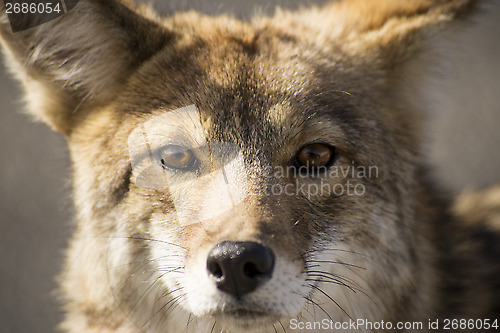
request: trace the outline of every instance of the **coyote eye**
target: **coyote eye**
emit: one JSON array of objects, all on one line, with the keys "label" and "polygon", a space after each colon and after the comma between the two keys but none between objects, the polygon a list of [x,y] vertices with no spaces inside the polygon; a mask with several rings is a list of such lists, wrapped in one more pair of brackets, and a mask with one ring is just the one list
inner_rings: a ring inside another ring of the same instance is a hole
[{"label": "coyote eye", "polygon": [[335,147],[327,144],[321,143],[314,143],[302,147],[295,157],[297,166],[306,168],[308,172],[314,172],[321,171],[321,168],[327,168],[335,161],[336,155],[335,151]]},{"label": "coyote eye", "polygon": [[191,150],[185,147],[176,145],[170,145],[163,148],[159,153],[160,158],[162,166],[166,168],[188,171],[194,167],[195,167],[197,160]]}]

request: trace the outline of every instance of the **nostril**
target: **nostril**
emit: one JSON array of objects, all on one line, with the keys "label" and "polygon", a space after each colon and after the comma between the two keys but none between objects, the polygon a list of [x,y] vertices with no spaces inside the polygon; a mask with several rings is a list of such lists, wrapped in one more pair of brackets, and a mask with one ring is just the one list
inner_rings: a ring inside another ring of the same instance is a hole
[{"label": "nostril", "polygon": [[210,259],[207,263],[207,268],[212,275],[218,279],[222,278],[223,276],[223,272],[219,264],[215,261],[210,261]]},{"label": "nostril", "polygon": [[244,275],[250,277],[250,278],[254,278],[257,276],[261,274],[262,273],[258,271],[256,265],[252,263],[249,262],[244,264],[243,271]]}]

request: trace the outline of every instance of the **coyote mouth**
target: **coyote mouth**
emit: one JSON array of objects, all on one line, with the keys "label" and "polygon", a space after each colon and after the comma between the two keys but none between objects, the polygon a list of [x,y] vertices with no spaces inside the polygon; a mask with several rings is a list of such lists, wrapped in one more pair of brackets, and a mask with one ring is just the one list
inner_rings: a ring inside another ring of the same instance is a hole
[{"label": "coyote mouth", "polygon": [[260,310],[246,309],[235,309],[233,310],[223,311],[220,313],[224,316],[230,316],[235,319],[240,320],[252,320],[256,319],[270,316],[270,313],[266,313]]},{"label": "coyote mouth", "polygon": [[250,308],[235,308],[231,309],[218,311],[215,315],[221,318],[230,320],[243,325],[246,323],[252,323],[254,324],[258,322],[262,323],[266,322],[273,322],[277,320],[279,316],[269,311],[264,311],[260,309]]},{"label": "coyote mouth", "polygon": [[238,330],[248,330],[252,332],[261,331],[280,320],[279,316],[270,311],[266,312],[260,309],[238,308],[218,311],[214,314],[217,320],[221,320],[222,325],[228,328]]}]

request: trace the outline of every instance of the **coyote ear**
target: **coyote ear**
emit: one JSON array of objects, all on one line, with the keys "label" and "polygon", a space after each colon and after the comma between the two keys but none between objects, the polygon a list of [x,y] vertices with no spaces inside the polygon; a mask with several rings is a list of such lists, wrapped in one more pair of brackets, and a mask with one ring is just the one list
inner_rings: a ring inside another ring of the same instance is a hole
[{"label": "coyote ear", "polygon": [[374,56],[379,66],[386,68],[395,68],[398,64],[407,60],[417,50],[424,37],[437,28],[453,20],[464,16],[474,10],[477,0],[379,0],[375,1],[367,0],[347,0],[331,4],[322,14],[330,16],[330,21],[337,27],[324,32],[333,43],[338,43],[337,47],[345,51],[346,55],[373,62]]},{"label": "coyote ear", "polygon": [[[27,30],[13,33],[9,25],[5,6],[0,3],[0,37],[8,61],[15,75],[22,81],[25,88],[30,111],[38,118],[48,123],[55,129],[67,135],[71,132],[72,115],[87,106],[106,102],[115,94],[131,72],[165,45],[172,36],[160,26],[146,9],[136,8],[131,4],[116,0],[80,0],[76,6],[66,14],[49,22]],[[28,27],[31,22],[23,22]]]}]

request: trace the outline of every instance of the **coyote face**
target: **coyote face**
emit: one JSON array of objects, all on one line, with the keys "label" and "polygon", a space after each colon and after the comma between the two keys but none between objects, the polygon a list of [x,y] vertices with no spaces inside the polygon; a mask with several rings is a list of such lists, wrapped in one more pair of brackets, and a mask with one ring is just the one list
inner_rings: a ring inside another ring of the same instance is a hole
[{"label": "coyote face", "polygon": [[[384,122],[369,103],[355,99],[355,87],[346,92],[334,87],[331,96],[322,95],[328,84],[310,73],[320,72],[296,50],[297,69],[291,74],[279,61],[244,51],[241,41],[221,39],[215,49],[207,44],[201,56],[195,56],[197,49],[187,49],[180,59],[156,57],[138,71],[135,79],[124,90],[114,106],[105,108],[105,117],[118,120],[108,136],[98,129],[94,138],[88,135],[97,128],[93,118],[74,132],[74,159],[91,164],[75,166],[76,178],[84,179],[89,170],[94,170],[96,178],[105,173],[97,165],[104,165],[112,171],[123,170],[108,211],[104,213],[113,231],[97,232],[108,237],[103,244],[118,244],[108,251],[112,263],[105,263],[111,273],[117,274],[116,294],[134,293],[131,312],[143,311],[149,305],[147,315],[140,315],[141,325],[178,316],[177,312],[189,313],[232,330],[244,329],[262,332],[281,320],[285,322],[307,310],[316,313],[315,318],[340,319],[358,315],[355,305],[359,297],[371,307],[375,303],[366,296],[371,283],[394,286],[401,267],[406,270],[410,261],[404,219],[396,226],[396,216],[406,216],[397,203],[408,195],[391,188],[410,189],[409,180],[392,177],[387,167],[401,152],[411,158],[411,149],[383,136],[393,128],[365,135],[380,144],[368,150],[352,140],[355,136],[362,140],[367,127]],[[270,46],[246,45],[245,48],[273,48],[278,59],[287,42],[274,41]],[[402,157],[397,157],[398,174],[413,173],[413,166]],[[123,147],[122,156],[102,156],[100,152],[119,146]],[[131,250],[142,249],[138,259],[122,253],[126,244]],[[335,66],[326,77],[345,75],[346,69]],[[164,71],[170,62],[186,61],[187,65]],[[384,260],[396,247],[399,254],[392,263]],[[384,165],[379,174],[362,171]],[[96,162],[99,158],[112,159],[114,165]],[[384,274],[381,267],[394,272],[390,277]],[[173,86],[183,82],[182,94]],[[79,156],[83,149],[93,157]],[[158,99],[159,105],[144,105]],[[119,253],[128,259],[113,259]],[[291,75],[299,82],[290,85]],[[103,205],[107,198],[96,201]]]},{"label": "coyote face", "polygon": [[[8,59],[27,89],[28,102],[36,115],[67,137],[73,162],[75,203],[79,221],[71,243],[61,283],[67,314],[63,329],[76,332],[194,331],[269,332],[294,330],[299,322],[345,322],[352,320],[405,322],[439,318],[450,305],[442,300],[441,247],[436,245],[445,232],[435,229],[434,222],[449,219],[427,181],[419,152],[419,112],[403,76],[416,68],[413,55],[425,45],[425,35],[456,17],[474,11],[474,1],[394,2],[347,1],[298,13],[281,12],[272,18],[258,18],[247,24],[226,17],[208,18],[191,12],[159,20],[150,9],[118,1],[82,1],[65,15],[36,28],[11,34],[4,12],[0,17],[2,42]],[[490,308],[483,300],[495,294],[488,294],[478,303],[486,317]]]}]

